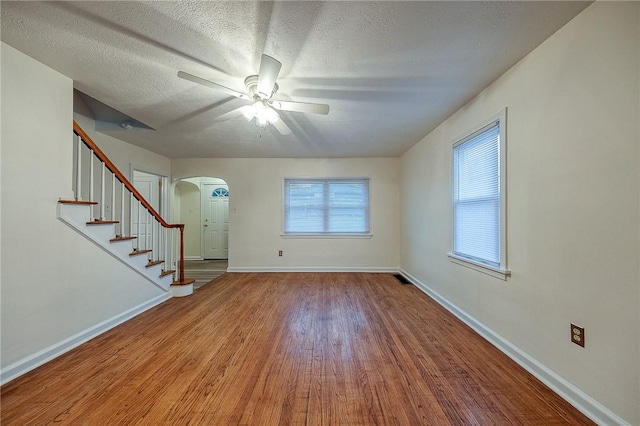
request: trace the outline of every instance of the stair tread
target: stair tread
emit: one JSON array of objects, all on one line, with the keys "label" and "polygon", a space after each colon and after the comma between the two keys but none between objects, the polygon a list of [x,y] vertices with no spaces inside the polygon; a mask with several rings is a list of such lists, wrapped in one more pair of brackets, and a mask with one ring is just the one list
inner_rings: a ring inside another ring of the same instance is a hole
[{"label": "stair tread", "polygon": [[97,205],[98,203],[94,201],[71,200],[70,200],[58,200],[58,203],[63,204],[67,204],[86,205]]},{"label": "stair tread", "polygon": [[167,275],[173,274],[176,271],[174,270],[165,270],[161,272],[160,277],[163,277]]},{"label": "stair tread", "polygon": [[134,256],[142,254],[145,254],[153,251],[149,249],[145,250],[134,250],[133,252],[129,253],[129,256]]},{"label": "stair tread", "polygon": [[149,267],[154,266],[160,264],[164,262],[164,260],[158,260],[154,261],[150,261],[149,263],[147,263],[146,267]]},{"label": "stair tread", "polygon": [[189,278],[185,278],[184,281],[173,281],[171,285],[174,286],[186,285],[193,284],[196,280],[197,279]]},{"label": "stair tread", "polygon": [[113,224],[118,224],[119,222],[120,221],[101,220],[96,220],[92,221],[86,222],[87,225],[94,225]]},{"label": "stair tread", "polygon": [[138,237],[132,236],[117,236],[114,238],[110,239],[110,242],[125,241],[136,239]]}]

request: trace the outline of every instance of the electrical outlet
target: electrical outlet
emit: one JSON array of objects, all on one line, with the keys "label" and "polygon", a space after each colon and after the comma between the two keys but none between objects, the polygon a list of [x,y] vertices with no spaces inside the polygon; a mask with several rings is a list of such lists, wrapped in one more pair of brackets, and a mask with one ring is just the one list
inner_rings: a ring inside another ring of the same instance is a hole
[{"label": "electrical outlet", "polygon": [[283,251],[281,250],[278,251],[278,256],[281,257],[283,256]]},{"label": "electrical outlet", "polygon": [[571,326],[571,341],[576,344],[582,347],[586,346],[585,345],[585,333],[584,328],[579,326],[572,323]]}]

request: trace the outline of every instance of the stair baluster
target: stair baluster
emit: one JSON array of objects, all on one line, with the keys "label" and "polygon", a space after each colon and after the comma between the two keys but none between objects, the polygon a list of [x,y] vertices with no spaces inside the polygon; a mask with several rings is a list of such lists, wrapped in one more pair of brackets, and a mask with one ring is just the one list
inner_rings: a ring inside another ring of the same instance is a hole
[{"label": "stair baluster", "polygon": [[[88,200],[90,201],[94,201],[94,151],[91,149],[89,149],[89,196]],[[94,213],[92,208],[92,217],[96,218],[95,217]]]},{"label": "stair baluster", "polygon": [[76,178],[75,185],[75,201],[82,201],[82,195],[81,197],[82,187],[82,163],[81,159],[82,155],[82,143],[80,135],[76,135],[75,141],[76,145],[76,157],[75,168],[76,175],[75,173]]},{"label": "stair baluster", "polygon": [[105,209],[106,208],[105,201],[105,176],[106,166],[104,162],[101,162],[102,166],[101,165],[100,180],[100,190],[101,194],[100,205],[100,220],[106,220]]},{"label": "stair baluster", "polygon": [[[120,205],[121,209],[120,216],[121,220],[120,225],[120,233],[123,237],[127,235],[131,235],[126,233],[125,219],[126,220],[124,207],[125,195],[125,189],[124,184],[121,184],[121,190],[120,188],[121,194]],[[114,184],[115,186],[115,182],[114,180]],[[114,176],[115,178],[115,173]]]}]

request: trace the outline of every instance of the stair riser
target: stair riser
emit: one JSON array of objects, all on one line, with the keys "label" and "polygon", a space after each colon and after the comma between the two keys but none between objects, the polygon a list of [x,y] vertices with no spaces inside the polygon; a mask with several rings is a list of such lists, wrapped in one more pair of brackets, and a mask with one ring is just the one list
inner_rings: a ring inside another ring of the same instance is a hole
[{"label": "stair riser", "polygon": [[[113,251],[117,252],[119,256],[128,256],[133,250],[133,246],[131,241],[125,241],[118,241],[110,242],[110,246]],[[148,256],[140,255],[140,257],[146,258]]]},{"label": "stair riser", "polygon": [[[57,206],[58,219],[59,218],[70,224],[72,224],[77,227],[84,225],[91,220],[91,206],[74,206],[62,204],[58,203]],[[62,214],[65,214],[63,219]]]},{"label": "stair riser", "polygon": [[145,254],[136,256],[130,256],[130,263],[141,269],[146,267],[147,263],[149,262],[148,257],[150,253],[149,254]]},{"label": "stair riser", "polygon": [[106,241],[108,244],[110,239],[114,237],[114,224],[89,225],[84,224],[86,230],[85,234],[91,234],[92,236],[100,241]]}]

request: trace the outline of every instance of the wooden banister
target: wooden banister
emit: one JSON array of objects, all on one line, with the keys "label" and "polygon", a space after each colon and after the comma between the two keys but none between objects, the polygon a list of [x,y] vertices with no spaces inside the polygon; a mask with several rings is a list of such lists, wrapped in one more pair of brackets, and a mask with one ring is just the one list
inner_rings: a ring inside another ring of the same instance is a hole
[{"label": "wooden banister", "polygon": [[178,228],[180,233],[180,255],[178,268],[179,272],[179,279],[176,283],[180,284],[186,282],[184,275],[184,241],[183,237],[185,224],[168,224],[162,217],[148,202],[138,191],[130,181],[125,176],[110,160],[103,152],[78,124],[74,119],[73,124],[74,133],[78,134],[85,145],[92,150],[95,155],[133,195],[158,222],[165,228]]}]

